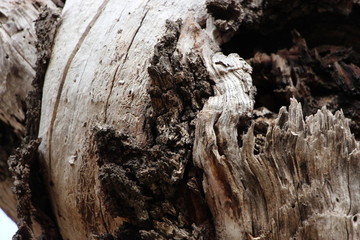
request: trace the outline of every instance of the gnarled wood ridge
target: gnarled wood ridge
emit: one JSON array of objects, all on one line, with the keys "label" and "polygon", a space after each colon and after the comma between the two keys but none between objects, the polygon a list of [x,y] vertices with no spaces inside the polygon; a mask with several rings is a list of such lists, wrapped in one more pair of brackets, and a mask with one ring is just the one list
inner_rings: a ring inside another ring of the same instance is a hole
[{"label": "gnarled wood ridge", "polygon": [[241,1],[215,0],[189,1],[96,0],[84,1],[67,0],[61,9],[62,1],[50,1],[14,0],[0,3],[0,33],[3,52],[0,63],[3,74],[0,84],[1,99],[0,104],[0,205],[18,223],[19,229],[14,239],[27,239],[43,237],[47,239],[317,239],[360,239],[360,147],[357,139],[360,135],[359,92],[360,67],[359,42],[360,3],[354,0],[335,1]]}]

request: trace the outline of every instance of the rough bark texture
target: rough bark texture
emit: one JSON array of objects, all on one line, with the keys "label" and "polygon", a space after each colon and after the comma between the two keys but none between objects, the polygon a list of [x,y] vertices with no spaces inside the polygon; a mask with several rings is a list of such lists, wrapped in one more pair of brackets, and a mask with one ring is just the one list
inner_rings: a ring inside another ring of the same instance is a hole
[{"label": "rough bark texture", "polygon": [[[204,99],[211,94],[211,86],[200,56],[188,57],[192,44],[182,50],[177,50],[177,38],[181,39],[180,22],[166,24],[167,19],[174,21],[189,14],[197,18],[204,13],[204,3],[185,3],[169,2],[165,4],[155,2],[131,1],[121,6],[114,1],[95,1],[75,7],[75,1],[67,1],[63,13],[63,22],[58,33],[52,58],[45,81],[40,134],[42,141],[40,149],[47,167],[49,188],[61,233],[64,239],[102,238],[108,233],[114,236],[170,239],[206,236],[202,229],[204,223],[211,226],[206,208],[197,210],[200,214],[194,214],[190,209],[198,209],[201,196],[192,196],[186,184],[189,177],[186,168],[190,163],[193,128],[190,124],[195,115],[191,113],[200,109]],[[185,30],[182,36],[187,37]],[[156,17],[160,21],[153,22]],[[74,20],[80,24],[74,25]],[[79,67],[85,71],[79,72]]]},{"label": "rough bark texture", "polygon": [[[194,173],[190,165],[194,135],[194,127],[191,123],[197,110],[201,109],[205,99],[212,94],[211,82],[202,61],[199,56],[185,56],[187,65],[182,62],[182,56],[176,50],[180,34],[181,21],[167,23],[166,32],[155,47],[155,53],[148,70],[151,78],[151,85],[149,92],[151,99],[151,108],[147,114],[147,128],[151,143],[146,148],[141,148],[127,135],[118,135],[112,130],[98,129],[96,138],[100,155],[100,166],[99,175],[101,186],[106,196],[106,207],[116,216],[126,217],[130,223],[126,228],[128,238],[155,239],[209,239],[209,232],[202,231],[201,226],[206,219],[203,215],[207,215],[205,206],[192,206],[190,199],[199,200],[186,184]],[[189,212],[189,208],[198,208],[201,215]],[[198,228],[191,226],[193,222],[198,222]],[[185,173],[186,165],[191,173]]]},{"label": "rough bark texture", "polygon": [[[300,105],[292,104],[288,116],[281,110],[276,123],[282,122],[286,127],[279,126],[280,131],[275,135],[272,118],[281,105],[289,103],[291,97],[296,97],[303,102],[306,115],[313,113],[322,106],[327,105],[332,111],[343,107],[352,119],[352,129],[357,134],[357,104],[347,104],[356,96],[359,73],[357,48],[360,44],[349,34],[348,29],[358,34],[358,30],[354,23],[358,21],[357,15],[358,7],[352,10],[352,3],[348,1],[342,6],[329,2],[316,5],[301,2],[301,9],[292,10],[289,8],[299,5],[294,1],[287,5],[280,1],[266,4],[260,1],[257,6],[252,2],[247,4],[233,1],[208,1],[208,9],[216,19],[215,23],[223,38],[218,38],[219,42],[226,41],[238,30],[237,35],[222,47],[227,53],[236,51],[250,57],[252,49],[245,49],[250,46],[256,54],[248,61],[254,68],[254,83],[259,89],[255,107],[262,107],[254,112],[254,118],[260,116],[249,130],[248,134],[239,138],[238,144],[241,148],[235,144],[240,129],[236,127],[243,113],[220,110],[220,119],[228,119],[225,130],[219,130],[219,121],[213,121],[205,107],[206,115],[202,120],[210,119],[198,133],[200,147],[194,146],[194,156],[204,167],[208,179],[204,186],[205,194],[209,195],[208,202],[213,214],[218,237],[222,239],[250,238],[269,239],[323,239],[328,237],[357,239],[357,224],[350,221],[358,212],[351,212],[353,199],[348,189],[349,185],[357,186],[359,182],[348,179],[358,160],[358,145],[348,129],[348,124],[340,112],[333,117],[329,111],[323,110],[307,120],[306,124],[302,123],[302,111]],[[309,49],[304,39],[296,30],[292,30],[294,47],[280,50],[287,45],[273,45],[267,48],[266,41],[273,40],[282,41],[282,35],[290,34],[291,29],[295,27],[309,31],[305,33],[315,48]],[[311,17],[317,27],[323,27],[321,32],[317,32],[300,22],[307,17]],[[340,192],[347,204],[338,210],[335,205],[342,202],[336,195],[336,191]],[[321,44],[340,44],[340,42],[354,49]],[[320,38],[331,36],[331,41],[321,42]],[[286,131],[293,131],[293,137],[287,136]],[[291,197],[296,200],[288,207]],[[280,19],[286,13],[286,21]],[[242,42],[249,43],[249,46],[239,44]],[[340,119],[338,123],[334,123],[334,119]],[[219,207],[228,211],[218,211]],[[265,39],[256,41],[256,37]],[[269,53],[260,53],[259,49]],[[277,53],[268,54],[278,49]],[[205,135],[209,140],[202,140]],[[338,186],[340,181],[345,186]],[[254,130],[258,135],[252,136]],[[324,189],[326,184],[330,190]],[[266,107],[275,112],[267,111]],[[353,164],[350,159],[356,159]],[[337,221],[342,221],[341,227]]]},{"label": "rough bark texture", "polygon": [[[182,1],[133,1],[99,0],[83,1],[67,0],[61,15],[63,21],[57,32],[52,54],[51,47],[59,18],[52,3],[49,10],[40,10],[39,5],[29,0],[16,5],[23,12],[35,45],[27,49],[18,38],[9,39],[22,29],[11,33],[10,15],[17,16],[18,12],[1,10],[1,42],[6,39],[4,59],[11,58],[10,65],[4,60],[1,65],[6,77],[0,84],[4,100],[0,104],[0,189],[6,189],[0,196],[0,205],[15,219],[14,208],[14,196],[9,192],[10,176],[14,178],[19,230],[16,239],[44,236],[48,239],[336,239],[359,239],[359,175],[360,146],[356,140],[360,135],[360,120],[358,108],[360,65],[359,48],[359,3],[355,1],[238,1],[234,0]],[[16,60],[26,49],[28,60]],[[58,6],[63,7],[62,0],[53,2]],[[28,24],[37,19],[35,25]]]},{"label": "rough bark texture", "polygon": [[[29,134],[29,129],[33,126],[38,129],[40,109],[39,107],[36,114],[30,114],[26,112],[30,109],[31,102],[35,101],[37,105],[41,104],[41,86],[36,87],[40,92],[35,97],[27,97],[35,94],[30,94],[34,89],[34,79],[44,75],[46,68],[46,63],[41,63],[41,60],[46,60],[38,55],[37,48],[38,43],[37,32],[41,27],[35,27],[34,21],[39,18],[39,13],[44,12],[43,7],[47,5],[54,10],[55,8],[50,1],[5,1],[0,4],[0,43],[1,65],[0,90],[1,94],[0,109],[0,185],[1,192],[0,199],[0,206],[12,219],[16,220],[16,200],[11,190],[12,184],[11,175],[8,168],[7,160],[10,155],[15,153],[15,149],[20,145],[23,137]],[[37,137],[37,131],[30,134],[35,138]],[[48,35],[55,35],[50,32],[45,35],[40,33],[42,37]],[[47,46],[53,42],[46,39]],[[29,116],[37,116],[37,121]],[[50,58],[50,51],[47,55],[47,60]],[[41,71],[38,70],[45,65]]]}]

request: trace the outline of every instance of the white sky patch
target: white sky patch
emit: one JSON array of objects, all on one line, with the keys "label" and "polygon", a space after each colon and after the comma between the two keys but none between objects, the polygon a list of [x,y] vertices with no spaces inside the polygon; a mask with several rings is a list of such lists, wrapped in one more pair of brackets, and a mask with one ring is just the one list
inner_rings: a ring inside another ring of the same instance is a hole
[{"label": "white sky patch", "polygon": [[13,235],[16,233],[17,229],[17,227],[15,223],[4,213],[2,209],[0,209],[0,240],[11,240]]}]

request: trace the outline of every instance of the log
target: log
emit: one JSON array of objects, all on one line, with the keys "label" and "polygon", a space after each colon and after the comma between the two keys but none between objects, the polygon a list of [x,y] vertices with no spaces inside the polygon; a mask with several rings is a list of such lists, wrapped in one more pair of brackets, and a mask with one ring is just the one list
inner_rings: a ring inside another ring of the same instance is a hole
[{"label": "log", "polygon": [[[115,233],[124,221],[131,223],[140,229],[144,238],[152,239],[161,235],[165,238],[170,235],[164,233],[170,222],[175,220],[161,220],[162,216],[146,217],[164,204],[174,207],[168,201],[162,200],[164,194],[175,195],[156,188],[153,183],[144,183],[145,176],[135,176],[141,171],[145,173],[156,166],[146,166],[146,160],[140,158],[155,158],[154,138],[151,134],[149,115],[151,100],[147,92],[150,80],[147,70],[154,52],[154,46],[165,31],[166,20],[175,21],[188,14],[199,19],[205,10],[203,2],[167,2],[129,1],[120,5],[115,1],[90,1],[80,6],[74,1],[67,1],[62,13],[63,21],[58,31],[49,67],[46,74],[43,92],[41,119],[39,136],[42,140],[39,150],[48,174],[48,186],[55,215],[63,239],[85,239],[109,233]],[[164,181],[161,176],[155,176],[154,182],[170,182],[182,177],[187,159],[178,166],[177,159],[184,156],[171,156],[166,158],[165,167],[169,173]],[[130,214],[125,214],[118,209],[114,211],[117,199],[122,199]],[[138,198],[146,191],[150,191],[150,196],[142,197],[143,207],[138,207],[131,198]],[[179,233],[190,237],[195,228],[191,227],[180,227]],[[108,184],[117,180],[116,186],[124,185],[121,189],[129,194],[121,193],[119,197],[117,191]],[[110,178],[115,174],[120,178],[120,173],[126,171],[133,177],[123,176],[119,179]],[[139,151],[138,156],[121,157],[134,150]],[[116,173],[108,172],[114,169],[113,162],[120,166]],[[117,149],[112,157],[110,149],[113,144]],[[186,57],[186,52],[179,51],[178,55]],[[155,200],[154,206],[148,206],[151,199]],[[102,146],[108,153],[103,157]],[[142,186],[130,186],[136,182]],[[155,226],[155,233],[149,231]],[[144,166],[136,166],[145,161]],[[188,65],[181,60],[179,64]],[[193,46],[185,47],[186,51]],[[158,155],[162,149],[157,149]],[[131,160],[136,163],[126,163]],[[179,176],[175,177],[177,170]]]},{"label": "log", "polygon": [[[42,237],[49,239],[341,239],[360,239],[358,206],[360,148],[358,140],[360,123],[356,105],[349,103],[357,102],[359,69],[358,40],[359,2],[354,0],[312,2],[308,1],[230,1],[226,0],[188,1],[137,1],[91,0],[80,4],[73,0],[67,0],[61,14],[62,21],[60,27],[57,9],[50,1],[48,10],[34,8],[33,1],[26,1],[21,5],[36,22],[29,30],[37,41],[31,56],[31,69],[15,80],[23,85],[18,95],[1,85],[10,100],[0,107],[0,133],[10,136],[0,142],[0,189],[7,189],[0,197],[0,206],[15,218],[15,197],[19,230],[13,239],[26,239]],[[305,19],[310,19],[330,41],[322,42]],[[29,64],[22,60],[15,66],[25,72]],[[9,193],[10,176],[14,181],[15,196]],[[7,83],[16,75],[10,68]],[[18,38],[10,47],[24,44]],[[55,1],[60,8],[63,1]]]}]

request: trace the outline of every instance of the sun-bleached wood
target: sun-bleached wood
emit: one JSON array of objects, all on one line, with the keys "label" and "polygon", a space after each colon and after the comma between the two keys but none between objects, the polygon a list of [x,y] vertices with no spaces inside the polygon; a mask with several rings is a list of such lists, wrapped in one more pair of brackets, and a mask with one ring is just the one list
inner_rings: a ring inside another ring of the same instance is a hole
[{"label": "sun-bleached wood", "polygon": [[[115,217],[104,207],[104,197],[100,187],[98,162],[99,158],[94,129],[115,129],[117,133],[131,138],[134,149],[145,149],[150,143],[146,129],[147,112],[152,104],[148,91],[152,83],[148,71],[154,52],[154,47],[166,32],[166,20],[174,21],[183,19],[174,55],[184,67],[192,57],[200,57],[210,79],[214,82],[213,89],[214,95],[205,101],[203,108],[194,117],[195,136],[192,155],[194,164],[203,174],[202,186],[205,196],[204,204],[210,209],[209,221],[213,222],[215,232],[214,239],[324,239],[328,236],[338,239],[359,239],[359,233],[359,161],[360,155],[359,144],[351,134],[347,120],[340,111],[334,114],[324,109],[304,120],[300,104],[293,99],[288,110],[282,108],[276,120],[269,120],[266,135],[253,134],[256,123],[250,122],[253,114],[255,89],[252,85],[251,68],[238,54],[223,55],[219,44],[230,36],[223,38],[215,30],[216,22],[207,14],[205,1],[134,1],[98,0],[84,1],[67,0],[62,13],[63,22],[58,31],[50,64],[46,75],[43,93],[41,119],[39,136],[42,140],[39,150],[44,164],[53,211],[63,239],[95,239],[101,234],[115,232],[126,219]],[[13,113],[1,119],[23,134],[24,128],[12,115],[24,118],[18,104]],[[156,221],[154,225],[173,238],[186,235],[169,223]],[[186,170],[186,166],[179,163],[178,174],[174,176],[174,183]],[[23,99],[32,86],[27,81],[20,93]],[[34,77],[34,68],[24,63],[30,78]],[[261,151],[255,150],[255,141],[262,139]],[[17,98],[9,94],[9,104]],[[0,105],[0,112],[10,107]],[[0,201],[0,207],[7,206]]]},{"label": "sun-bleached wood", "polygon": [[0,90],[1,94],[0,111],[0,120],[13,127],[18,134],[24,134],[25,128],[23,124],[25,117],[23,110],[22,101],[25,101],[28,92],[32,89],[31,82],[35,75],[36,50],[35,47],[36,38],[34,25],[33,21],[37,18],[39,11],[32,5],[31,1],[25,1],[17,3],[14,1],[5,1],[0,4],[1,18],[0,36],[1,60],[0,64],[2,73],[0,77]]},{"label": "sun-bleached wood", "polygon": [[31,84],[35,74],[35,66],[37,55],[35,46],[36,42],[36,38],[34,22],[37,18],[41,7],[45,5],[55,8],[53,4],[50,0],[36,1],[29,1],[2,1],[0,4],[0,49],[1,47],[0,56],[1,75],[0,78],[0,92],[1,96],[0,107],[0,120],[13,127],[16,133],[20,135],[24,134],[25,129],[24,125],[25,115],[23,111],[23,105],[28,92],[32,90]]},{"label": "sun-bleached wood", "polygon": [[155,45],[164,32],[166,20],[174,21],[189,14],[197,18],[205,14],[205,1],[140,1],[126,1],[121,4],[114,0],[75,1],[67,0],[62,13],[63,22],[58,31],[50,64],[46,75],[39,137],[43,138],[39,149],[47,165],[49,176],[49,188],[60,230],[64,239],[85,239],[96,233],[113,232],[118,226],[122,219],[114,219],[105,211],[100,198],[95,149],[93,138],[93,126],[109,126],[136,139],[138,146],[145,146],[148,140],[144,130],[145,112],[150,100],[147,91],[149,79],[147,70]]},{"label": "sun-bleached wood", "polygon": [[238,239],[242,234],[243,219],[238,219],[239,215],[239,204],[242,197],[239,191],[241,184],[240,179],[239,164],[240,149],[238,145],[238,134],[237,130],[238,124],[241,118],[247,119],[253,108],[254,100],[254,91],[250,74],[252,69],[247,63],[236,54],[232,54],[225,56],[221,53],[217,53],[212,58],[211,64],[208,69],[215,83],[215,96],[209,99],[197,117],[195,139],[193,154],[195,163],[204,170],[204,179],[203,186],[209,206],[213,214],[216,232],[219,239]]},{"label": "sun-bleached wood", "polygon": [[[318,111],[315,115],[307,117],[304,121],[300,104],[293,99],[288,111],[282,108],[277,119],[271,123],[266,134],[263,152],[259,154],[254,153],[255,138],[253,124],[243,138],[243,146],[240,147],[233,143],[236,139],[236,125],[226,122],[227,133],[219,130],[219,121],[214,121],[215,117],[211,117],[211,113],[219,117],[218,110],[206,111],[206,106],[200,114],[197,125],[202,127],[197,129],[197,137],[194,148],[194,156],[198,163],[205,171],[204,187],[209,205],[215,218],[216,229],[218,239],[267,239],[325,239],[329,236],[339,239],[359,239],[358,211],[359,199],[358,192],[360,181],[356,176],[359,170],[360,146],[350,131],[348,121],[340,110],[334,114],[324,108]],[[220,114],[229,114],[233,111],[224,111]],[[234,116],[241,116],[240,111]],[[237,117],[231,116],[230,120]]]},{"label": "sun-bleached wood", "polygon": [[[251,198],[262,195],[258,188],[251,197],[240,191],[244,188],[245,157],[250,158],[251,145],[245,138],[243,148],[239,148],[237,127],[239,120],[244,121],[250,117],[254,102],[253,98],[254,92],[250,78],[251,68],[247,63],[235,54],[227,56],[217,53],[216,43],[211,34],[212,27],[210,18],[204,31],[193,19],[200,18],[203,11],[200,2],[190,6],[184,4],[170,3],[164,5],[139,1],[132,1],[120,7],[112,1],[99,1],[89,2],[76,8],[69,0],[63,12],[64,21],[56,41],[55,50],[45,83],[40,137],[44,140],[40,148],[48,165],[50,180],[53,184],[50,188],[60,229],[65,238],[68,236],[81,238],[91,233],[114,229],[122,220],[114,221],[104,210],[99,199],[95,152],[92,140],[92,129],[94,125],[109,125],[122,132],[132,136],[140,146],[148,143],[143,130],[145,107],[149,100],[147,95],[148,77],[146,70],[155,44],[164,31],[163,27],[166,19],[175,20],[180,17],[191,15],[185,19],[177,48],[180,53],[185,55],[191,52],[199,51],[211,77],[215,82],[215,96],[210,98],[196,120],[196,133],[194,149],[194,160],[205,172],[204,188],[208,202],[214,218],[218,239],[234,239],[252,233],[253,228],[266,235],[269,227],[264,221],[274,224],[265,209],[265,203],[253,206]],[[79,208],[83,205],[90,206],[80,213]],[[266,180],[259,170],[257,178]],[[79,25],[72,24],[76,18]],[[151,21],[156,17],[158,21]],[[87,12],[86,16],[80,13]],[[73,36],[70,40],[68,34]]]}]

